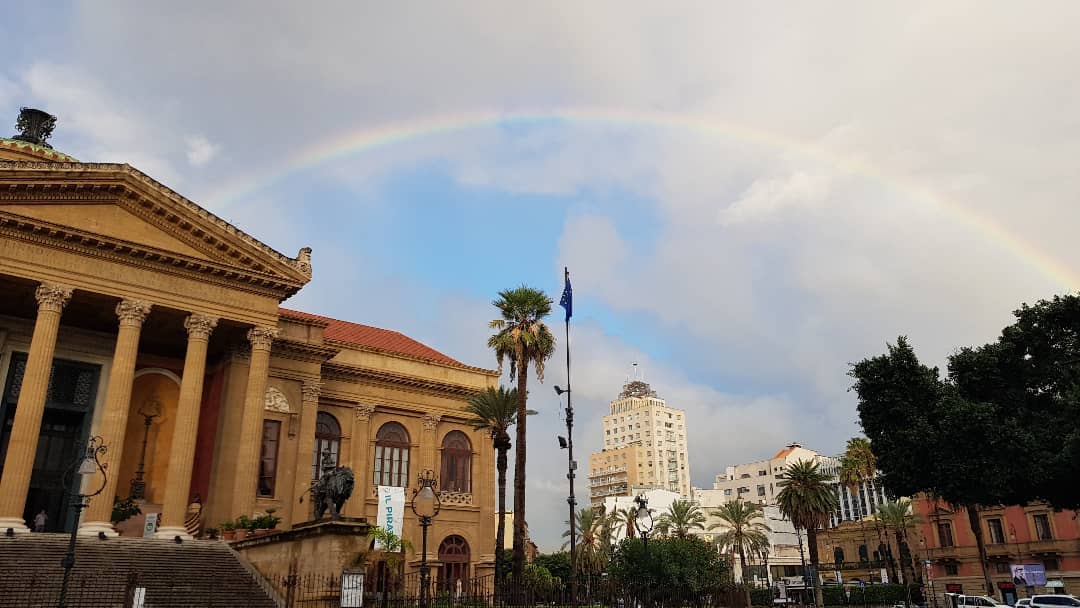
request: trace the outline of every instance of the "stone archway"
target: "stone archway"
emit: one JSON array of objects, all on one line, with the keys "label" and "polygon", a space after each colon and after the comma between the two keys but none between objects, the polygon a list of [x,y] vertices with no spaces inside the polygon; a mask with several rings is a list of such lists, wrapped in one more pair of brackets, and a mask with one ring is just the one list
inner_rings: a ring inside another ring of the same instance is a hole
[{"label": "stone archway", "polygon": [[449,535],[441,543],[438,550],[438,559],[440,563],[437,582],[437,589],[439,593],[446,593],[455,594],[457,590],[457,584],[460,580],[463,591],[468,589],[470,560],[470,549],[468,543],[461,535]]}]

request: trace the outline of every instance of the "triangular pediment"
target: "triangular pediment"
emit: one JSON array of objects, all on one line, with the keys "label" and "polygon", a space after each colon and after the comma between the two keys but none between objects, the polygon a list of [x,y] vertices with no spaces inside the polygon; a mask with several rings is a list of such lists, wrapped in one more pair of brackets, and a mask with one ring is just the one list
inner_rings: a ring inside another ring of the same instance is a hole
[{"label": "triangular pediment", "polygon": [[100,249],[109,248],[176,268],[258,285],[287,297],[311,280],[309,250],[302,250],[297,259],[288,258],[197,205],[127,165],[75,163],[0,162],[0,224],[15,229]]}]

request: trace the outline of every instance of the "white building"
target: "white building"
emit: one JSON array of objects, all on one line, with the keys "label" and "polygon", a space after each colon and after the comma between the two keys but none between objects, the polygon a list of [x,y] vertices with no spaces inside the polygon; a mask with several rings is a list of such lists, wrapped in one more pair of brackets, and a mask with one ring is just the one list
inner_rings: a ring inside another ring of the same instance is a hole
[{"label": "white building", "polygon": [[[642,495],[648,500],[647,505],[652,515],[654,523],[658,520],[661,515],[667,512],[675,501],[683,499],[678,493],[667,490],[657,489],[634,488],[631,495],[606,497],[603,502],[604,512],[609,514],[618,511],[624,511],[629,508],[637,509],[637,505],[634,500],[636,496]],[[617,543],[626,537],[626,529],[622,526],[616,526],[612,529],[613,541]]]},{"label": "white building", "polygon": [[[666,403],[645,381],[633,380],[625,383],[619,397],[609,404],[609,414],[603,417],[603,451],[590,457],[590,484],[594,501],[606,500],[609,496],[624,493],[629,488],[665,489],[688,499],[692,496],[687,441],[687,420],[684,410],[667,407]],[[604,452],[618,452],[620,463],[606,463]],[[610,477],[615,471],[619,474],[618,491],[612,490]]]}]

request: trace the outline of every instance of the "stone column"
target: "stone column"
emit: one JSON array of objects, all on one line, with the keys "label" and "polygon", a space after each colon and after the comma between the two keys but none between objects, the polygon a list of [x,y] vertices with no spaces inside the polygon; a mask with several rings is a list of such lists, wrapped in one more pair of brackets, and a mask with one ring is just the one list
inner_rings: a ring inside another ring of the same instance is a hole
[{"label": "stone column", "polygon": [[263,413],[268,375],[271,345],[278,332],[277,328],[257,327],[249,330],[247,336],[251,344],[251,352],[245,397],[241,417],[241,424],[233,491],[233,514],[251,516],[253,512],[258,481],[259,461],[261,442]]},{"label": "stone column", "polygon": [[[318,402],[322,386],[321,382],[305,381],[302,386],[302,406],[300,414],[300,424],[298,432],[295,486],[295,496],[298,501],[293,504],[292,525],[298,524],[310,520],[311,514],[311,496],[307,493],[311,486],[311,475],[314,447],[314,439],[318,409]],[[303,502],[298,502],[302,496]]]},{"label": "stone column", "polygon": [[98,433],[108,449],[103,458],[103,463],[110,475],[106,475],[106,483],[101,494],[91,501],[79,530],[82,535],[96,536],[100,531],[109,536],[117,536],[111,525],[111,518],[113,501],[108,498],[115,496],[126,431],[138,348],[142,325],[151,309],[151,304],[135,300],[124,300],[117,304],[116,313],[119,319],[119,329],[106,392],[104,408]]},{"label": "stone column", "polygon": [[372,405],[359,404],[354,409],[354,418],[350,459],[349,466],[353,469],[355,478],[355,486],[352,498],[345,503],[344,514],[351,517],[366,517],[366,499],[374,496],[371,458],[369,451],[371,441],[370,428],[370,419],[376,408]]},{"label": "stone column", "polygon": [[[420,449],[422,457],[420,470],[409,471],[414,479],[422,470],[429,469],[435,472],[437,476],[441,475],[436,461],[437,449],[437,429],[441,418],[441,414],[426,413],[423,417],[423,433],[421,441]],[[409,479],[409,486],[412,487],[413,482]]]},{"label": "stone column", "polygon": [[72,288],[42,282],[34,293],[38,304],[38,311],[11,432],[0,485],[0,531],[10,528],[17,532],[29,532],[24,520],[23,515],[35,458],[62,311],[72,295]]},{"label": "stone column", "polygon": [[184,322],[188,335],[188,342],[173,433],[170,448],[164,501],[161,519],[157,536],[161,538],[172,538],[176,536],[186,539],[191,539],[184,526],[188,504],[198,425],[205,373],[208,338],[218,322],[216,318],[199,314],[191,314]]}]

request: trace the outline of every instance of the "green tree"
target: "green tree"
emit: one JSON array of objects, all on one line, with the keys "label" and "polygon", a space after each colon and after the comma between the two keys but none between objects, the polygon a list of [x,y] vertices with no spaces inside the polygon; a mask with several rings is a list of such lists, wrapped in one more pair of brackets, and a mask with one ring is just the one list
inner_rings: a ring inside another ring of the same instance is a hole
[{"label": "green tree", "polygon": [[[840,482],[852,495],[856,506],[861,505],[860,489],[877,474],[877,462],[869,441],[865,438],[855,437],[848,440],[845,451],[841,458],[838,476]],[[860,508],[858,514],[861,533],[863,537],[864,544],[869,550],[870,544],[866,533],[865,522],[869,514],[869,504],[874,498],[868,491],[865,496],[868,504],[865,511]],[[895,568],[891,573],[894,581],[896,577]],[[886,560],[886,555],[878,553],[882,560]],[[881,532],[879,527],[879,542]]]},{"label": "green tree", "polygon": [[399,579],[403,574],[406,552],[414,552],[413,547],[411,543],[389,530],[374,525],[369,531],[368,535],[371,540],[375,541],[375,548],[368,552],[357,555],[353,565],[383,562],[386,563],[387,580],[385,581],[387,588],[395,588]]},{"label": "green tree", "polygon": [[[602,572],[606,565],[610,547],[610,528],[604,513],[586,507],[581,509],[576,513],[574,530],[576,534],[577,568],[580,573],[595,574]],[[571,534],[569,519],[565,523],[569,528],[562,534],[563,538],[569,538]],[[565,550],[569,545],[569,539],[561,546]]]},{"label": "green tree", "polygon": [[738,553],[743,580],[746,581],[747,556],[761,556],[770,549],[767,533],[771,530],[764,521],[762,508],[757,504],[738,499],[723,504],[716,510],[709,513],[720,520],[708,526],[709,530],[719,529],[723,531],[714,540],[721,550],[730,550]]},{"label": "green tree", "polygon": [[547,569],[555,578],[564,581],[569,581],[571,569],[569,555],[565,550],[547,554],[540,554],[536,556],[533,563]]},{"label": "green tree", "polygon": [[543,381],[546,361],[553,355],[555,347],[555,338],[542,319],[551,313],[552,300],[542,291],[524,286],[500,291],[498,297],[493,303],[500,313],[500,318],[490,322],[489,327],[497,332],[488,339],[488,346],[494,350],[501,372],[505,360],[509,360],[511,376],[517,376],[518,405],[514,491],[513,577],[519,580],[523,574],[525,562],[526,519],[525,502],[526,480],[526,444],[527,380],[529,363],[534,364],[538,381]]},{"label": "green tree", "polygon": [[[499,581],[505,572],[505,564],[502,559],[502,549],[505,545],[506,475],[508,466],[507,453],[511,446],[511,440],[508,430],[517,420],[519,399],[517,389],[507,389],[501,386],[497,389],[491,387],[469,399],[465,412],[473,416],[471,422],[477,430],[486,430],[490,432],[497,455],[498,499],[498,514],[496,542],[496,555],[495,574]],[[527,410],[526,414],[533,415],[535,411]]]},{"label": "green tree", "polygon": [[887,532],[891,531],[894,536],[897,549],[904,575],[904,581],[906,585],[912,585],[915,579],[914,568],[911,560],[910,549],[908,542],[907,531],[914,526],[920,523],[919,517],[912,512],[910,499],[902,498],[894,501],[889,501],[879,506],[876,518]]},{"label": "green tree", "polygon": [[693,530],[703,530],[706,523],[706,518],[699,506],[684,500],[675,500],[666,511],[658,519],[654,527],[663,535],[671,535],[681,538],[686,538]]},{"label": "green tree", "polygon": [[613,525],[617,525],[624,528],[624,538],[635,538],[637,531],[637,508],[631,506],[624,509],[617,509],[612,515],[613,521]]},{"label": "green tree", "polygon": [[777,496],[777,502],[780,509],[795,527],[806,530],[809,558],[815,573],[812,581],[815,591],[816,606],[824,606],[821,587],[817,584],[816,573],[819,567],[819,556],[817,544],[817,530],[827,524],[830,515],[838,506],[838,498],[829,485],[832,478],[821,470],[817,462],[806,460],[800,460],[790,465],[783,474],[779,485],[781,489]]},{"label": "green tree", "polygon": [[624,539],[615,551],[608,568],[608,574],[625,588],[649,593],[650,604],[661,605],[676,605],[680,602],[667,602],[668,598],[699,600],[718,591],[730,582],[730,573],[714,546],[695,536],[677,537],[649,539],[647,553],[641,539]]},{"label": "green tree", "polygon": [[1017,496],[1010,484],[1024,484],[1015,475],[1025,473],[1024,468],[1015,469],[1001,456],[1013,454],[1012,442],[1023,443],[1011,433],[1002,433],[1000,428],[1014,428],[999,406],[989,401],[964,399],[956,385],[941,378],[938,368],[922,365],[906,338],[900,337],[895,345],[888,345],[885,354],[858,362],[852,368],[861,424],[876,454],[883,484],[898,495],[912,495],[925,492],[965,509],[977,545],[986,593],[994,593],[987,564],[985,542],[977,511],[983,505],[1018,504],[1027,501]]}]

